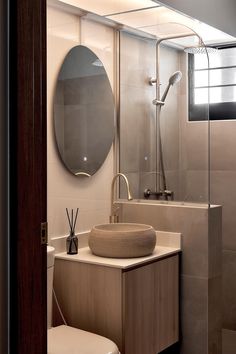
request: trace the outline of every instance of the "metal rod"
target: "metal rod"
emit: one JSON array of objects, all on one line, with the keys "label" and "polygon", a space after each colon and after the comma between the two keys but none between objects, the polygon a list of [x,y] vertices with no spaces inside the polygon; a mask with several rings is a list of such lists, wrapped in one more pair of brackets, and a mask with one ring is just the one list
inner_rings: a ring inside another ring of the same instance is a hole
[{"label": "metal rod", "polygon": [[[161,131],[161,109],[162,105],[157,105],[156,108],[156,181],[155,192],[157,192],[161,190],[162,189],[166,190],[167,188],[165,172],[163,156],[162,140]],[[160,61],[160,50],[159,46],[162,40],[159,40],[156,45],[156,75],[157,79],[156,92],[156,96],[158,101],[161,101],[160,96],[160,69],[159,65]],[[157,153],[159,147],[159,157]],[[159,167],[159,174],[157,173],[158,169]],[[158,178],[159,175],[159,180]]]},{"label": "metal rod", "polygon": [[235,87],[236,85],[236,84],[221,84],[223,85],[219,85],[205,86],[194,86],[194,89],[198,89],[211,88],[227,87]]},{"label": "metal rod", "polygon": [[236,65],[231,65],[233,66],[222,66],[211,68],[193,69],[195,70],[193,71],[206,71],[215,70],[230,69],[236,68]]},{"label": "metal rod", "polygon": [[[160,182],[160,174],[158,179],[158,168],[160,172],[160,159],[158,159],[158,145],[160,133],[160,112],[161,106],[156,105],[156,110],[156,131],[155,129],[156,134],[155,138],[156,142],[155,146],[156,152],[155,150],[156,156],[156,171],[155,186],[155,190],[156,192],[161,189]],[[156,85],[156,98],[159,102],[160,100],[160,71],[159,69],[160,63],[159,64],[160,59],[160,51],[159,47],[160,41],[157,41],[156,48],[156,76],[157,80]]]},{"label": "metal rod", "polygon": [[[117,156],[117,159],[114,159],[113,166],[115,174],[116,173],[121,170],[120,169],[120,153],[121,155],[120,148],[120,126],[119,122],[120,114],[120,68],[121,59],[120,57],[121,49],[120,51],[121,41],[121,35],[119,30],[116,30],[115,33],[114,42],[114,46],[116,55],[114,59],[115,59],[115,81],[114,86],[115,108],[115,137],[113,145],[113,148],[114,156]],[[117,194],[117,190],[119,189],[116,189],[116,196]]]}]

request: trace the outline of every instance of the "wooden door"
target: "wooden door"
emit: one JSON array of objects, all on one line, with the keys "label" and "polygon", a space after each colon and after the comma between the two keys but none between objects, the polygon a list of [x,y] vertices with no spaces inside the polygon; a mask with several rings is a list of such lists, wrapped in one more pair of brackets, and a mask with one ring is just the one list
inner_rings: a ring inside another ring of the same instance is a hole
[{"label": "wooden door", "polygon": [[10,354],[47,354],[46,261],[46,245],[41,245],[41,234],[40,230],[41,222],[46,221],[46,0],[20,0],[16,1],[9,1],[9,144],[9,214],[10,242]]}]

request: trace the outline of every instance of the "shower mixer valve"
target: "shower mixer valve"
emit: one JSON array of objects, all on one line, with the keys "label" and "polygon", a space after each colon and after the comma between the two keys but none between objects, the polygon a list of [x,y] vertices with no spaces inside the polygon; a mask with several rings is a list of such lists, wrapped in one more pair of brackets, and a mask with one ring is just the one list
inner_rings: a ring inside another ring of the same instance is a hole
[{"label": "shower mixer valve", "polygon": [[164,198],[162,199],[167,200],[169,199],[172,200],[174,199],[174,192],[169,190],[157,191],[152,191],[148,188],[144,190],[144,196],[147,200],[150,196],[156,196],[156,199]]}]

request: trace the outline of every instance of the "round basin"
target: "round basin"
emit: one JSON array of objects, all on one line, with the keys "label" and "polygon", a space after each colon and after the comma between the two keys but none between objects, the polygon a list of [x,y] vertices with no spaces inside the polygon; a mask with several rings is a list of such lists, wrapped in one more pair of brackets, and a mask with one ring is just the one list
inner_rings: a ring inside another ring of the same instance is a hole
[{"label": "round basin", "polygon": [[156,235],[155,231],[152,226],[143,224],[127,223],[114,223],[109,224],[105,224],[94,226],[91,231],[89,237],[89,246],[93,254],[104,257],[113,258],[130,258],[147,256],[153,253],[156,243]]}]

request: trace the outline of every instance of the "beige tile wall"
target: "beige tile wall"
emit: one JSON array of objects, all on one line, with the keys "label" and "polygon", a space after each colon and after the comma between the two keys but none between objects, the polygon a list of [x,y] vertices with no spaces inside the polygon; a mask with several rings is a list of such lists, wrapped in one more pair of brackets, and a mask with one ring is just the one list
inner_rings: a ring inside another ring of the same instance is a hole
[{"label": "beige tile wall", "polygon": [[208,209],[207,205],[203,206],[191,205],[173,205],[153,203],[137,203],[130,201],[121,204],[121,215],[122,221],[129,222],[139,222],[152,225],[156,230],[176,232],[180,232],[182,236],[182,246],[181,265],[180,269],[181,277],[180,282],[181,286],[180,295],[181,301],[180,305],[181,317],[180,334],[182,354],[221,354],[221,339],[222,319],[221,292],[222,288],[221,231],[221,207],[216,207]]},{"label": "beige tile wall", "polygon": [[[165,105],[161,108],[160,117],[160,126],[165,169],[167,184],[167,189],[174,191],[174,199],[192,202],[206,203],[209,199],[209,148],[208,123],[188,122],[188,110],[187,105],[188,99],[187,86],[188,88],[187,59],[186,53],[170,47],[164,43],[160,45],[159,68],[158,76],[161,83],[160,90],[162,96],[171,75],[179,69],[183,75],[181,81],[170,88]],[[155,189],[155,182],[156,160],[158,173],[157,179],[159,184],[159,153],[156,149],[156,124],[155,117],[156,111],[151,101],[156,97],[156,88],[148,85],[148,77],[155,77],[155,47],[156,43],[150,40],[144,40],[124,32],[121,36],[121,98],[120,121],[120,139],[121,143],[120,156],[120,167],[122,172],[126,173],[131,182],[134,198],[143,198],[143,193],[145,188]],[[123,189],[120,197],[124,197]]]},{"label": "beige tile wall", "polygon": [[[156,149],[156,121],[155,119],[156,109],[152,102],[156,97],[156,86],[150,86],[148,82],[149,78],[156,76],[156,42],[152,40],[146,40],[126,33],[122,33],[121,38],[121,98],[120,121],[120,139],[121,143],[120,156],[120,167],[122,172],[126,173],[131,182],[132,191],[135,198],[142,198],[144,189],[149,188],[154,190],[155,186],[155,181],[156,161],[160,161]],[[181,199],[179,191],[180,184],[179,175],[180,164],[179,151],[179,110],[178,112],[179,84],[170,88],[170,93],[167,97],[166,104],[162,110],[160,119],[164,160],[168,185],[168,189],[175,190],[175,199]],[[180,66],[179,53],[177,50],[161,45],[160,54],[160,71],[158,75],[161,82],[161,96],[169,82],[169,78]],[[121,197],[125,196],[122,189]]]},{"label": "beige tile wall", "polygon": [[209,126],[208,122],[188,122],[188,85],[187,56],[183,51],[179,56],[180,64],[180,69],[183,74],[180,84],[179,99],[179,103],[178,107],[180,120],[179,121],[179,132],[180,136],[179,140],[180,144],[180,191],[181,199],[187,202],[194,202],[207,203],[209,199]]},{"label": "beige tile wall", "polygon": [[[181,121],[180,141],[181,147],[181,155],[183,171],[181,172],[182,186],[182,195],[186,196],[185,201],[192,200],[204,201],[208,199],[208,194],[210,191],[210,203],[222,205],[222,238],[223,260],[223,287],[222,291],[223,297],[223,327],[232,330],[236,330],[236,293],[235,280],[236,258],[236,220],[235,216],[236,210],[236,121],[210,121],[209,134],[210,139],[208,139],[208,123],[204,122],[195,122],[191,123],[187,122],[187,114],[185,102],[186,98],[186,94],[183,81],[181,83],[183,91],[180,98],[182,100],[181,109],[183,113]],[[210,187],[208,187],[208,163],[210,167]],[[181,64],[184,73],[185,59],[182,55]],[[210,243],[211,247],[214,247],[214,239]],[[210,160],[208,157],[208,151],[210,151]],[[234,349],[236,353],[236,345]]]},{"label": "beige tile wall", "polygon": [[[236,331],[236,288],[235,284],[236,270],[236,215],[236,132],[236,121],[220,121],[216,122],[211,122],[211,199],[214,203],[221,203],[223,207],[222,229],[223,228],[223,287],[223,328],[230,330]],[[230,349],[236,352],[236,343],[234,340],[231,344]],[[225,341],[224,345],[225,353],[227,353],[228,348]]]},{"label": "beige tile wall", "polygon": [[223,354],[235,354],[236,342],[236,331],[227,330],[223,330],[222,341]]},{"label": "beige tile wall", "polygon": [[110,187],[114,169],[113,150],[112,147],[109,154],[103,165],[97,173],[89,179],[75,177],[66,170],[59,157],[55,143],[53,123],[53,97],[56,80],[61,65],[68,51],[74,46],[81,44],[88,46],[102,61],[108,74],[112,87],[114,87],[114,34],[111,28],[83,19],[82,20],[76,15],[71,14],[49,6],[48,9],[47,28],[48,32],[47,43],[47,49],[48,53],[47,64],[48,78],[47,82],[48,102],[48,135],[47,139],[48,145],[48,162],[47,166],[48,170],[48,209],[49,239],[55,237],[62,236],[68,234],[68,225],[66,217],[65,208],[80,208],[77,226],[77,232],[89,230],[95,224],[103,223],[108,221],[110,210]]},{"label": "beige tile wall", "polygon": [[[155,170],[156,161],[155,156],[155,109],[151,102],[155,97],[155,86],[150,86],[148,82],[150,77],[155,77],[155,41],[142,38],[122,32],[121,31],[120,42],[120,132],[119,136],[120,140],[120,170],[127,175],[130,183],[133,197],[139,197],[141,186],[146,182],[153,182],[153,173]],[[125,196],[123,189],[121,187],[122,195]]]},{"label": "beige tile wall", "polygon": [[[205,122],[198,122],[188,123],[186,118],[187,114],[185,102],[186,98],[186,92],[182,82],[181,84],[183,91],[181,95],[182,104],[181,107],[183,114],[181,122],[181,137],[180,142],[182,143],[181,154],[183,170],[182,175],[182,194],[186,196],[186,200],[197,200],[202,201],[207,200],[207,196],[210,191],[210,199],[211,203],[222,205],[222,238],[223,260],[223,287],[222,291],[223,297],[223,327],[230,330],[236,330],[236,292],[235,281],[236,259],[236,220],[235,216],[236,210],[236,121],[211,121],[210,126],[210,140],[207,138],[208,134],[208,124]],[[208,163],[210,163],[210,188],[208,188],[208,175],[207,170]],[[181,64],[183,71],[186,64],[184,57],[181,57]],[[210,245],[214,248],[214,238]],[[208,158],[208,151],[210,151],[210,161]],[[234,349],[236,353],[236,345]]]}]

